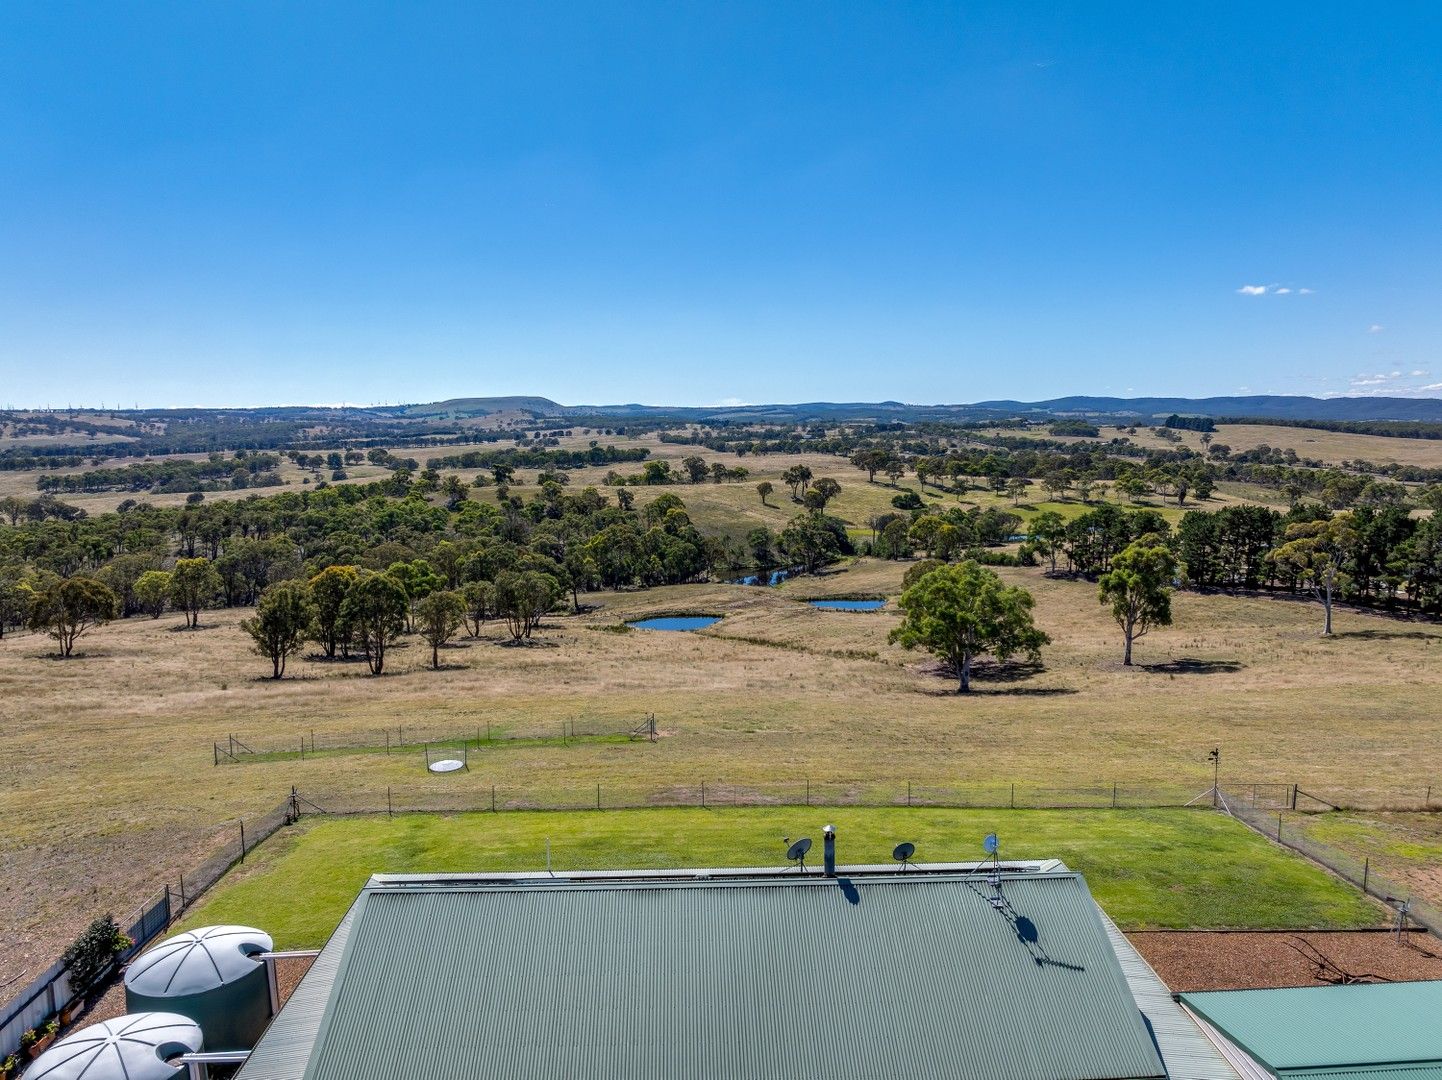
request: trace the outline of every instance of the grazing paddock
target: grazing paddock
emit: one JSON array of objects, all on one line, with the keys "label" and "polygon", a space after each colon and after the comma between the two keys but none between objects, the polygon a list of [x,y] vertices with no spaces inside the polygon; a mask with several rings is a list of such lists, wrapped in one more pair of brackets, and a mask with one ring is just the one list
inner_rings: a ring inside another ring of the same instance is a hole
[{"label": "grazing paddock", "polygon": [[[1200,792],[1211,783],[1206,751],[1221,746],[1223,782],[1292,781],[1320,794],[1351,792],[1366,806],[1442,778],[1436,703],[1442,696],[1442,627],[1341,610],[1335,639],[1321,639],[1318,605],[1300,601],[1183,593],[1175,599],[1175,625],[1140,640],[1135,669],[1122,668],[1120,635],[1088,582],[1047,578],[1036,568],[1001,572],[1036,593],[1036,621],[1053,639],[1039,668],[982,666],[973,695],[961,699],[931,659],[886,643],[899,616],[894,603],[876,612],[822,612],[803,601],[822,596],[897,596],[906,564],[859,560],[821,576],[795,579],[776,589],[710,584],[583,597],[591,611],[547,618],[530,647],[510,646],[496,625],[446,651],[443,671],[429,671],[429,650],[409,637],[378,680],[357,664],[293,660],[288,678],[274,683],[237,625],[247,611],[207,612],[198,631],[181,630],[179,616],[125,620],[83,637],[71,661],[52,660],[49,640],[26,633],[0,640],[0,866],[0,924],[12,930],[13,946],[0,961],[0,978],[50,962],[90,917],[110,909],[120,916],[236,837],[236,819],[269,811],[295,786],[382,808],[388,786],[420,806],[431,792],[480,808],[493,786],[530,805],[585,806],[597,784],[644,799],[699,785],[856,784],[893,800],[907,785],[1158,786]],[[457,735],[487,723],[546,741],[471,754],[469,773],[426,775],[420,755],[335,754],[214,767],[212,743],[234,733],[255,746],[285,751],[313,733],[322,747],[358,734],[377,742],[388,727]],[[657,613],[700,610],[726,616],[700,633],[614,630],[623,621]],[[655,712],[661,736],[656,742],[553,743],[565,723],[582,732],[627,731]]]},{"label": "grazing paddock", "polygon": [[781,808],[656,810],[308,818],[266,842],[189,913],[183,927],[220,923],[255,925],[274,935],[279,948],[315,948],[324,942],[371,873],[545,871],[548,843],[552,870],[750,866],[786,866],[784,837],[819,836],[823,823],[837,828],[840,863],[892,863],[891,850],[902,840],[916,843],[918,861],[973,861],[983,858],[981,839],[989,831],[999,832],[1004,859],[1058,858],[1085,875],[1099,903],[1124,928],[1163,927],[1345,928],[1378,925],[1385,913],[1353,889],[1221,814],[1205,810],[1100,811]]}]

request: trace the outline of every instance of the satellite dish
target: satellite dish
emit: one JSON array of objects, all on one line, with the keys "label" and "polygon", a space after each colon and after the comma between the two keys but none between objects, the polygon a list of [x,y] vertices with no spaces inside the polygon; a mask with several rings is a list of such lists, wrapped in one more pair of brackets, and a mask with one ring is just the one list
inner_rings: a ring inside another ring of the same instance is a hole
[{"label": "satellite dish", "polygon": [[792,861],[802,861],[813,845],[811,838],[803,838],[791,844],[787,851],[787,858]]},{"label": "satellite dish", "polygon": [[895,847],[892,854],[893,859],[899,862],[905,863],[915,852],[915,844],[908,842],[904,842]]},{"label": "satellite dish", "polygon": [[988,833],[985,837],[983,843],[984,850],[988,854],[995,855],[999,849],[999,841],[996,833]]},{"label": "satellite dish", "polygon": [[460,770],[465,767],[465,763],[458,759],[443,759],[431,763],[428,767],[429,771],[436,773],[447,773]]}]

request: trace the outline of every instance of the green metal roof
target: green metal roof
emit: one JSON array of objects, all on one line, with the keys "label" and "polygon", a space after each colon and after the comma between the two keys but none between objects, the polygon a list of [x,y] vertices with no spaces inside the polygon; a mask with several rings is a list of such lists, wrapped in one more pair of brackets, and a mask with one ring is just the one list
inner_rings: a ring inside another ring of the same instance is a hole
[{"label": "green metal roof", "polygon": [[1071,873],[1005,874],[999,910],[983,874],[934,872],[730,878],[720,871],[710,878],[372,883],[352,910],[329,995],[313,1038],[292,1042],[307,1059],[280,1063],[265,1037],[240,1076],[344,1080],[420,1075],[431,1077],[748,1077],[767,1080],[969,1076],[1000,1080],[1101,1080],[1163,1077],[1166,1073],[1081,876]]},{"label": "green metal roof", "polygon": [[1383,1080],[1384,1072],[1411,1080],[1442,1080],[1442,980],[1404,983],[1361,984],[1280,989],[1202,992],[1180,995],[1184,1004],[1275,1075],[1290,1077],[1367,1077],[1371,1080]]}]

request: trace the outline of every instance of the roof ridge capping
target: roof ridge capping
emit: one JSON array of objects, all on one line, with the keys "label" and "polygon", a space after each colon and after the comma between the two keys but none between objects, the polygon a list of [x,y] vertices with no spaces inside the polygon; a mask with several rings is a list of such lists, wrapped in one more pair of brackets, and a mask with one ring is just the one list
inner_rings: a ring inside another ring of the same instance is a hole
[{"label": "roof ridge capping", "polygon": [[[765,883],[829,880],[819,867],[800,872],[795,866],[773,867],[706,867],[654,869],[549,871],[542,869],[513,872],[450,872],[403,874],[372,874],[365,889],[436,886],[505,884],[534,885],[550,883],[561,885],[609,883],[633,883],[680,884],[702,881],[723,881]],[[1057,859],[992,862],[913,863],[903,868],[894,863],[837,865],[836,875],[858,880],[931,880],[964,877],[982,877],[991,872],[999,872],[1005,881],[1042,876],[1082,876]]]}]

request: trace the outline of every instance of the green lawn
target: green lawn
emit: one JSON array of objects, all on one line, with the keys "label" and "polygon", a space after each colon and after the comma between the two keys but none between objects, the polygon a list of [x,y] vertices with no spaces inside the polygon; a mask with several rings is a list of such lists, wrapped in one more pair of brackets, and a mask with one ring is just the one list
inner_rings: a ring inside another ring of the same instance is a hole
[{"label": "green lawn", "polygon": [[1378,925],[1382,913],[1353,889],[1224,816],[1203,810],[1096,811],[810,808],[701,809],[697,808],[585,812],[532,812],[313,818],[281,833],[257,850],[192,911],[184,926],[239,922],[264,928],[286,949],[321,945],[372,872],[513,871],[544,869],[548,838],[555,870],[703,866],[775,865],[783,862],[783,837],[819,836],[828,820],[838,827],[839,856],[843,862],[889,862],[891,849],[904,839],[916,843],[918,861],[956,861],[980,858],[982,836],[995,829],[1001,837],[1003,858],[1059,858],[1084,874],[1101,905],[1124,927],[1339,928]]}]

